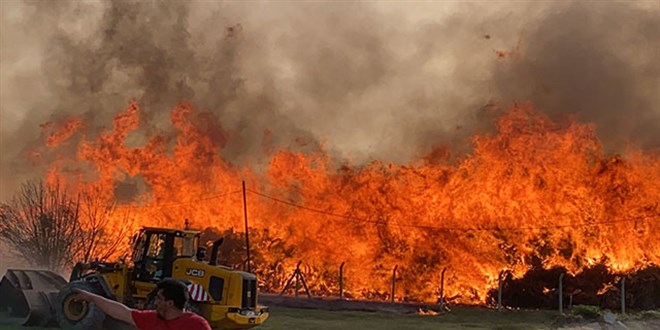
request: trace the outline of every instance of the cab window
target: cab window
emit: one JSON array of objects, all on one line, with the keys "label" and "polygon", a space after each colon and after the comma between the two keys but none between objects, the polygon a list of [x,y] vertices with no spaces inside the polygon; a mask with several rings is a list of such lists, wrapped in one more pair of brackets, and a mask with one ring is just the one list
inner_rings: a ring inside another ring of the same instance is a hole
[{"label": "cab window", "polygon": [[174,250],[173,257],[191,257],[195,255],[196,251],[196,247],[198,243],[198,237],[184,236],[179,236],[174,238]]},{"label": "cab window", "polygon": [[164,259],[166,240],[166,234],[152,234],[149,240],[149,245],[146,256],[155,259]]},{"label": "cab window", "polygon": [[136,238],[135,242],[135,246],[133,252],[133,256],[132,260],[135,262],[140,262],[142,259],[142,255],[144,247],[146,243],[146,238],[147,236],[143,233],[142,233]]}]

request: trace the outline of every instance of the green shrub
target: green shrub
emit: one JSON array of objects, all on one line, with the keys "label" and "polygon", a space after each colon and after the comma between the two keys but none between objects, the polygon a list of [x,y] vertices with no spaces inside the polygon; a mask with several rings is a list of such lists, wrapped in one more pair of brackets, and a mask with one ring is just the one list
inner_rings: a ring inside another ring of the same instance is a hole
[{"label": "green shrub", "polygon": [[647,311],[643,311],[639,313],[639,318],[642,319],[646,320],[653,319],[660,319],[660,310],[649,310]]},{"label": "green shrub", "polygon": [[570,314],[578,316],[577,315],[581,316],[586,320],[595,320],[600,318],[601,314],[600,308],[596,306],[582,305],[576,305],[571,309]]},{"label": "green shrub", "polygon": [[575,323],[580,323],[585,321],[585,318],[580,315],[566,314],[561,316],[560,316],[555,320],[554,324],[559,327],[570,324]]}]

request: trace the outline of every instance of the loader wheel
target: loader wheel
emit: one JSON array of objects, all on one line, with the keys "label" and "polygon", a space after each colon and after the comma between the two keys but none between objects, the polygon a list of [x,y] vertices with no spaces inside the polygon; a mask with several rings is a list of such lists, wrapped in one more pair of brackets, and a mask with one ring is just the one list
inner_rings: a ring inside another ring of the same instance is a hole
[{"label": "loader wheel", "polygon": [[93,284],[83,281],[73,281],[62,287],[58,295],[58,302],[56,306],[56,314],[59,325],[64,329],[80,330],[89,329],[101,329],[106,315],[97,307],[93,304],[88,303],[84,301],[80,301],[75,299],[76,292],[73,291],[74,288],[83,290],[98,294],[103,294]]}]

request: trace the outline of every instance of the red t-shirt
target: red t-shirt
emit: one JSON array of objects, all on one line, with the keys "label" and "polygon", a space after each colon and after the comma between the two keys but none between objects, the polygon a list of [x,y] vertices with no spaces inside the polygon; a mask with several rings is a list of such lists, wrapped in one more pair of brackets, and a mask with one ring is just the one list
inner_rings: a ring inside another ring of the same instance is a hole
[{"label": "red t-shirt", "polygon": [[171,320],[167,320],[160,318],[155,310],[132,310],[132,317],[138,329],[145,330],[175,330],[179,329],[194,330],[211,330],[210,326],[206,320],[197,314],[189,312],[185,312],[180,316]]}]

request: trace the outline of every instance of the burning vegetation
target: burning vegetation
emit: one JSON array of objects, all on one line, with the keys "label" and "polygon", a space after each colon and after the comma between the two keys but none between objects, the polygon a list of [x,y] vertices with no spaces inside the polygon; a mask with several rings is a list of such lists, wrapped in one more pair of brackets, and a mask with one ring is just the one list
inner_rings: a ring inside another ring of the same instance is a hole
[{"label": "burning vegetation", "polygon": [[[507,284],[513,285],[528,272],[549,269],[548,276],[562,269],[578,278],[599,264],[602,271],[623,274],[659,263],[660,245],[654,233],[659,233],[660,159],[657,154],[630,149],[623,155],[605,156],[592,126],[571,120],[554,122],[529,104],[513,105],[496,119],[497,132],[472,136],[473,151],[465,156],[450,158],[447,151],[434,152],[405,166],[377,161],[361,166],[334,163],[322,147],[310,154],[277,149],[262,170],[237,166],[220,157],[220,150],[230,144],[220,122],[209,113],[197,111],[190,103],[181,103],[170,112],[174,135],[141,125],[139,104],[134,102],[115,116],[113,127],[90,139],[83,125],[62,125],[60,130],[45,130],[46,146],[37,152],[60,154],[48,172],[48,180],[66,182],[75,191],[94,191],[110,203],[124,199],[123,207],[131,209],[136,225],[178,227],[188,218],[192,227],[207,228],[208,240],[221,233],[231,238],[232,231],[242,231],[243,219],[240,182],[245,179],[254,265],[264,290],[280,291],[299,261],[303,261],[308,284],[314,294],[326,295],[338,293],[338,266],[345,261],[345,289],[349,297],[375,299],[389,298],[391,270],[398,265],[398,289],[395,296],[405,300],[434,301],[438,293],[440,271],[447,268],[444,296],[453,302],[478,303],[485,302],[501,271],[508,270]],[[234,244],[226,244],[225,263],[243,267],[241,235],[236,233]],[[143,134],[144,144],[129,146],[126,142],[130,134]],[[77,156],[68,157],[57,149],[73,147]],[[117,229],[127,224],[109,221],[106,225]],[[126,182],[132,182],[137,188],[118,190]],[[613,282],[611,276],[602,281],[602,285]]]},{"label": "burning vegetation", "polygon": [[[542,307],[553,303],[557,274],[566,272],[566,290],[576,304],[612,301],[618,281],[627,275],[633,308],[660,305],[657,292],[660,260],[660,160],[658,74],[658,5],[654,3],[576,2],[518,3],[510,6],[435,2],[404,8],[399,3],[300,4],[118,1],[104,2],[2,2],[2,160],[3,196],[20,196],[19,184],[23,179],[44,177],[42,190],[66,188],[72,231],[75,258],[86,261],[123,256],[128,250],[128,236],[140,226],[181,227],[187,219],[192,228],[204,230],[207,242],[225,236],[220,262],[240,268],[245,266],[242,180],[246,182],[252,267],[263,291],[280,292],[299,264],[313,295],[338,295],[338,269],[343,262],[344,294],[350,298],[390,300],[392,270],[397,267],[395,299],[436,303],[444,268],[443,298],[452,303],[492,303],[503,271],[505,305]],[[24,219],[19,198],[2,202],[3,220],[20,230],[15,219]]]}]

